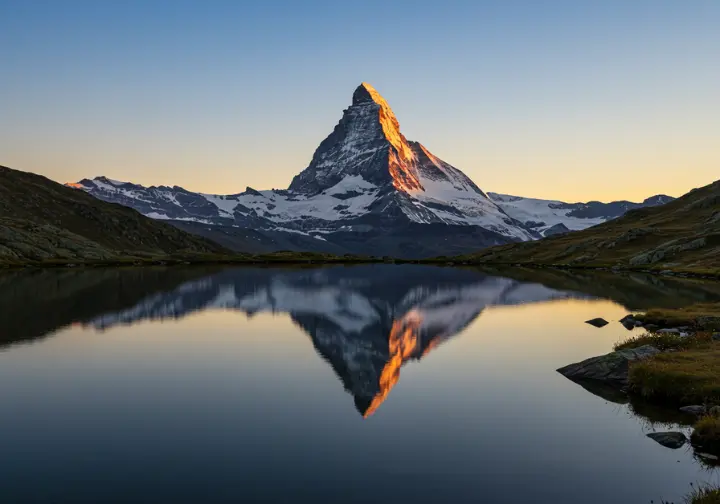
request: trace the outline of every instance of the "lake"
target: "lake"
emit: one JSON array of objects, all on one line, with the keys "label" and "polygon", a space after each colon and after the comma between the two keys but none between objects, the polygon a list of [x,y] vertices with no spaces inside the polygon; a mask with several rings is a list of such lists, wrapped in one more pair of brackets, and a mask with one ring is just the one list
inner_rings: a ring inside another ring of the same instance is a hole
[{"label": "lake", "polygon": [[[632,334],[616,321],[632,310],[720,300],[720,283],[645,276],[519,270],[496,272],[411,265],[370,265],[313,269],[223,268],[72,269],[11,272],[0,274],[0,429],[2,436],[0,503],[223,502],[446,503],[638,503],[679,499],[690,490],[690,483],[718,481],[717,473],[697,458],[689,447],[672,451],[645,436],[653,431],[686,430],[689,418],[600,392],[593,393],[557,374],[558,367],[610,351],[614,343]],[[611,323],[600,330],[583,321],[602,316]]]}]

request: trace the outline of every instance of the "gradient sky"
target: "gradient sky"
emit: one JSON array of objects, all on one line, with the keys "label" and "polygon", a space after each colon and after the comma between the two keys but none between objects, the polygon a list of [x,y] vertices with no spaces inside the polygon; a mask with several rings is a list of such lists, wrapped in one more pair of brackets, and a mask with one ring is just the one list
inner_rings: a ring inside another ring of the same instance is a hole
[{"label": "gradient sky", "polygon": [[39,173],[61,182],[99,175],[146,184],[180,185],[191,190],[218,193],[237,193],[249,186],[259,189],[286,188],[293,176],[306,167],[320,141],[332,131],[360,81],[370,82],[390,102],[407,137],[421,142],[436,155],[464,171],[484,190],[573,201],[593,199],[640,199],[659,192],[676,196],[720,178],[720,0],[434,0],[332,0],[192,1],[0,0],[0,164]]}]

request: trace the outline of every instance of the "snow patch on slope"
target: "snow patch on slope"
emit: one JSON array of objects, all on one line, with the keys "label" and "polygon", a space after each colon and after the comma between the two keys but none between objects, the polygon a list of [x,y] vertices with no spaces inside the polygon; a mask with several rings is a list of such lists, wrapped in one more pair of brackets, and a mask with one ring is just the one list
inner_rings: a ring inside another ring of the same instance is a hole
[{"label": "snow patch on slope", "polygon": [[561,208],[566,204],[560,201],[518,197],[502,194],[490,193],[490,197],[506,213],[515,219],[523,223],[534,222],[541,222],[545,223],[537,229],[540,233],[557,224],[563,224],[572,231],[585,229],[604,222],[608,219],[600,217],[594,218],[578,218],[567,215],[574,210],[570,208]]}]

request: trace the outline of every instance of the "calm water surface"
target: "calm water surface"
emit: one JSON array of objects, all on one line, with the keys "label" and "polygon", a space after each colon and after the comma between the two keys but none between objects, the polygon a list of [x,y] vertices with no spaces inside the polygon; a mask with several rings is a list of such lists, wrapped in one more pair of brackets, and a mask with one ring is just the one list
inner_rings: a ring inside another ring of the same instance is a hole
[{"label": "calm water surface", "polygon": [[[670,450],[646,437],[647,432],[684,429],[682,417],[590,392],[555,373],[557,367],[605,352],[629,333],[616,321],[631,310],[720,299],[720,285],[638,276],[575,276],[546,272],[514,272],[506,277],[468,270],[414,266],[379,265],[320,269],[169,269],[25,272],[0,275],[0,431],[3,437],[0,464],[0,503],[219,502],[358,502],[477,503],[481,502],[634,503],[679,499],[695,481],[718,481],[715,471],[701,464],[690,449]],[[599,316],[613,322],[601,330],[583,321]]]}]

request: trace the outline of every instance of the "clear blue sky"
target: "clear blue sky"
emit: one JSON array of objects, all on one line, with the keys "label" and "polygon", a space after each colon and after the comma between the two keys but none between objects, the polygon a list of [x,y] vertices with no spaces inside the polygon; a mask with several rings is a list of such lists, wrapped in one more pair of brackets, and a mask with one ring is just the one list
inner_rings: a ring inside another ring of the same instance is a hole
[{"label": "clear blue sky", "polygon": [[360,81],[370,82],[390,102],[407,137],[421,142],[435,154],[466,172],[485,190],[569,200],[639,198],[659,192],[677,195],[720,178],[720,0],[441,0],[329,1],[321,0],[207,1],[0,0],[0,163],[65,181],[100,175],[147,184],[175,184],[203,192],[232,193],[250,186],[258,188],[284,187],[307,164],[320,141],[332,131]]}]

